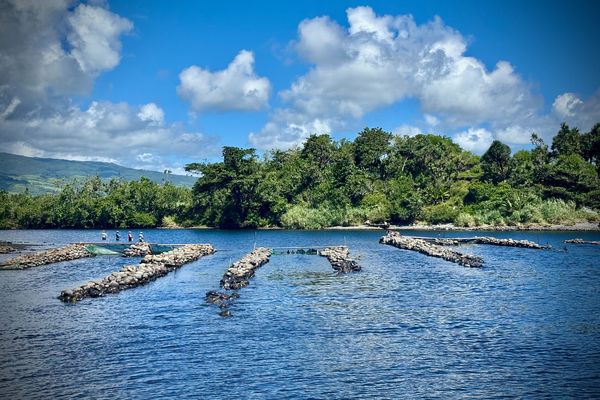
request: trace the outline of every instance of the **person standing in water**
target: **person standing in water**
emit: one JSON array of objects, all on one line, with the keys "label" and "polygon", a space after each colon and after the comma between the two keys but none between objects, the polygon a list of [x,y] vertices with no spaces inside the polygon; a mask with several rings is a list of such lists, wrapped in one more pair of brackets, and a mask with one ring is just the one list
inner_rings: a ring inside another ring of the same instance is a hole
[{"label": "person standing in water", "polygon": [[103,230],[101,234],[101,238],[104,242],[105,241],[107,240],[107,235],[106,231]]},{"label": "person standing in water", "polygon": [[118,230],[115,235],[115,237],[116,241],[120,241],[120,233]]},{"label": "person standing in water", "polygon": [[140,232],[139,235],[139,242],[144,242],[144,237],[143,232]]},{"label": "person standing in water", "polygon": [[128,233],[128,242],[132,242],[133,240],[133,236],[130,230]]}]

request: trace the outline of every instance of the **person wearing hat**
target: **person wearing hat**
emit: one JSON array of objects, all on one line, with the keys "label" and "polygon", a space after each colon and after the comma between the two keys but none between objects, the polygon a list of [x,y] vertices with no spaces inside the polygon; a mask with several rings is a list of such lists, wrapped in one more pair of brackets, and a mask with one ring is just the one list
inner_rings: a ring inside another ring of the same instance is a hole
[{"label": "person wearing hat", "polygon": [[115,237],[116,241],[120,241],[120,232],[118,231],[116,231]]},{"label": "person wearing hat", "polygon": [[139,242],[144,242],[144,237],[143,232],[140,232],[139,235]]}]

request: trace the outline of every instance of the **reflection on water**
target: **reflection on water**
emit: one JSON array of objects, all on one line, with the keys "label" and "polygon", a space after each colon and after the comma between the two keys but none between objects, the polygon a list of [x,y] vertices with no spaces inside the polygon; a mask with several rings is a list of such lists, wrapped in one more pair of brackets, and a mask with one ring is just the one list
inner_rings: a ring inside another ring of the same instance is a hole
[{"label": "reflection on water", "polygon": [[[597,262],[599,247],[570,245],[568,253],[473,245],[463,248],[487,261],[483,269],[471,269],[378,244],[379,232],[341,231],[260,231],[255,234],[258,246],[301,246],[348,243],[352,255],[361,255],[362,273],[336,275],[325,258],[306,255],[276,255],[259,270],[232,307],[233,318],[221,319],[216,308],[203,302],[206,291],[215,290],[227,266],[251,250],[255,239],[254,231],[145,230],[147,241],[163,243],[211,242],[219,250],[216,254],[199,260],[145,286],[102,298],[66,305],[55,299],[60,291],[113,272],[133,260],[110,256],[72,261],[20,271],[0,271],[0,398],[47,398],[80,396],[87,398],[164,398],[187,397],[288,398],[549,397],[598,397],[600,393],[600,268]],[[100,231],[1,231],[0,239],[54,245],[82,241],[98,241]],[[567,233],[510,233],[494,233],[494,236],[548,242],[562,249],[562,240],[575,236]],[[577,232],[576,236],[598,241],[599,234]],[[455,236],[467,236],[471,233],[451,233]]]}]

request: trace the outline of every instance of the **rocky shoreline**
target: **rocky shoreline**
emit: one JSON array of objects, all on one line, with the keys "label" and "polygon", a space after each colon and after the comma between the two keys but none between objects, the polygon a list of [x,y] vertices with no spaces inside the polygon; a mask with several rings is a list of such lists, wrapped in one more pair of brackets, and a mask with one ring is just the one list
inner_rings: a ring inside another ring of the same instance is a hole
[{"label": "rocky shoreline", "polygon": [[23,254],[12,259],[6,261],[0,265],[0,269],[14,269],[19,270],[65,261],[69,261],[94,256],[94,254],[87,250],[86,246],[83,244],[71,244],[69,245],[52,249],[42,252],[27,254]]},{"label": "rocky shoreline", "polygon": [[333,269],[339,273],[357,272],[361,270],[361,266],[354,260],[349,256],[349,251],[348,247],[330,247],[319,251],[319,255],[327,258]]},{"label": "rocky shoreline", "polygon": [[448,261],[460,264],[466,267],[483,267],[483,259],[477,256],[466,254],[451,250],[442,246],[433,244],[421,239],[401,235],[397,232],[390,231],[387,235],[380,238],[380,243],[390,245],[402,249],[414,251],[433,257],[441,258]]},{"label": "rocky shoreline", "polygon": [[62,291],[58,297],[62,302],[76,302],[85,298],[93,298],[100,297],[106,294],[113,293],[143,285],[160,277],[164,276],[183,265],[215,252],[214,246],[208,244],[191,244],[157,255],[148,255],[144,257],[139,265],[128,265],[123,267],[120,271],[114,272],[106,277],[98,280],[93,280],[76,288]]}]

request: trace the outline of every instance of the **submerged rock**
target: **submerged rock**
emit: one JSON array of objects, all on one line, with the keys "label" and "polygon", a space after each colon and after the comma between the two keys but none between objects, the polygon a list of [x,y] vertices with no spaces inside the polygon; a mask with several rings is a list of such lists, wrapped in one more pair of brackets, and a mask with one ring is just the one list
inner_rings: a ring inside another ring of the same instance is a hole
[{"label": "submerged rock", "polygon": [[123,290],[139,286],[163,276],[187,263],[194,261],[204,256],[214,253],[215,251],[214,246],[207,244],[190,244],[156,256],[146,256],[139,265],[126,265],[120,271],[114,272],[102,279],[90,281],[79,287],[62,291],[58,298],[65,302],[75,302],[82,299],[90,297],[100,297],[108,293],[116,293]]},{"label": "submerged rock", "polygon": [[600,245],[600,241],[586,241],[582,239],[578,238],[574,239],[571,239],[563,241],[566,243],[575,244],[583,244],[596,245]]},{"label": "submerged rock", "polygon": [[319,255],[327,258],[331,265],[333,269],[339,273],[343,273],[356,272],[361,270],[360,265],[349,256],[349,249],[346,247],[331,247],[323,249],[319,253]]},{"label": "submerged rock", "polygon": [[402,249],[416,251],[429,256],[434,257],[441,258],[448,261],[457,263],[467,267],[483,267],[483,259],[477,256],[462,253],[442,247],[442,246],[430,243],[424,240],[407,236],[403,236],[396,232],[388,232],[388,234],[380,239],[380,243],[390,245]]}]

